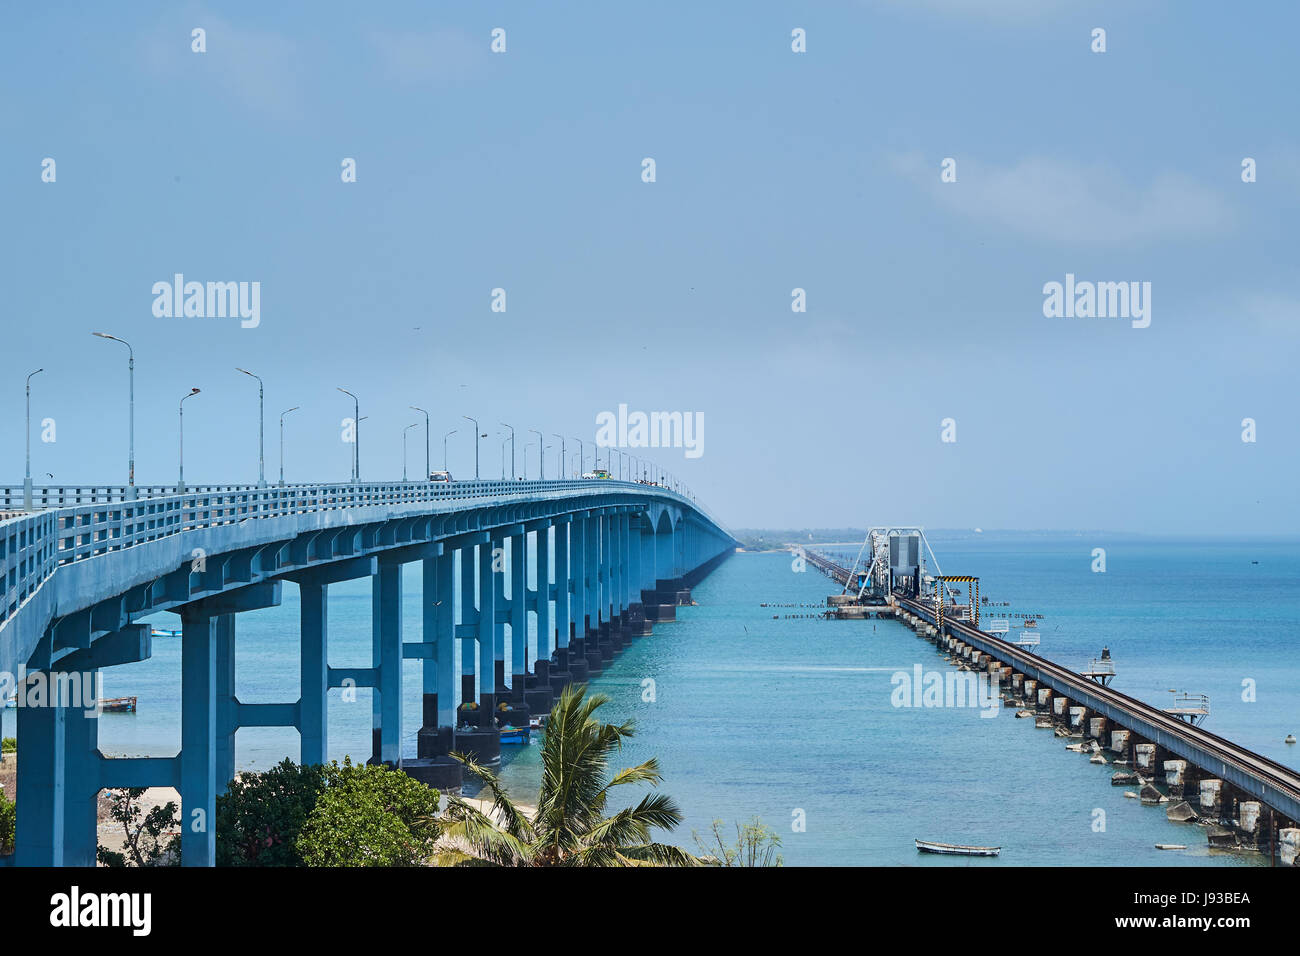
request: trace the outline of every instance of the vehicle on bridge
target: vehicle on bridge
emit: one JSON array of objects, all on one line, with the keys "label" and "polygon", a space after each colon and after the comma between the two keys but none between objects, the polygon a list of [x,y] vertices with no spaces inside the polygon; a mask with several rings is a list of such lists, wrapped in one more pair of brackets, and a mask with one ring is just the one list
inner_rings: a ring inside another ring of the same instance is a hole
[{"label": "vehicle on bridge", "polygon": [[600,469],[599,468],[583,473],[581,477],[584,479],[609,479],[612,477],[609,471],[605,469]]},{"label": "vehicle on bridge", "polygon": [[432,471],[429,476],[429,481],[434,482],[450,482],[453,480],[450,471]]}]

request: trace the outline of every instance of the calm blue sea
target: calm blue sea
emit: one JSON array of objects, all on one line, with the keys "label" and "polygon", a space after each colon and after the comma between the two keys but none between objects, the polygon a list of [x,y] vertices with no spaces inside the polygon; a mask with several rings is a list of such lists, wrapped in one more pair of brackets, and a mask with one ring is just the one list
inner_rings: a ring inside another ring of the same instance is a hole
[{"label": "calm blue sea", "polygon": [[[812,608],[760,606],[821,604],[833,585],[817,571],[794,572],[789,554],[737,554],[694,590],[699,607],[680,608],[678,620],[633,643],[593,684],[611,697],[606,719],[636,719],[639,734],[621,754],[625,766],[657,755],[663,768],[663,789],[683,806],[687,820],[671,839],[686,846],[716,818],[732,824],[758,815],[780,834],[787,865],[943,865],[952,861],[915,853],[913,838],[1004,846],[997,860],[958,861],[960,865],[1245,865],[1262,863],[1257,856],[1208,852],[1202,829],[1169,823],[1162,808],[1143,807],[1108,782],[1112,771],[1064,749],[1065,742],[1000,708],[991,720],[974,708],[902,709],[891,705],[893,672],[946,667],[930,645],[896,623],[791,618]],[[1300,660],[1295,639],[1300,613],[1300,546],[1290,540],[1199,542],[1091,536],[985,534],[931,537],[944,573],[980,575],[982,596],[1012,604],[993,613],[1041,614],[1041,654],[1080,669],[1107,644],[1119,670],[1114,686],[1153,703],[1166,705],[1172,689],[1210,695],[1212,711],[1205,727],[1297,768],[1300,750],[1282,743],[1287,733],[1300,733]],[[164,755],[179,749],[179,639],[158,638],[152,660],[105,671],[105,696],[139,695],[139,713],[101,719],[101,747],[106,753]],[[240,616],[237,649],[238,696],[247,703],[292,700],[298,696],[296,591],[290,584],[282,607]],[[331,588],[331,664],[366,667],[370,651],[369,582]],[[370,692],[362,690],[356,702],[330,701],[331,756],[369,756]],[[299,751],[294,730],[246,729],[237,736],[238,767],[261,770]],[[540,777],[537,746],[510,751],[500,772],[513,794],[531,802]],[[405,752],[413,754],[420,698],[418,665],[410,665],[405,678]],[[418,640],[420,577],[413,565],[405,581],[406,639]],[[1095,547],[1106,548],[1106,573],[1091,571]],[[1157,852],[1156,842],[1189,844],[1187,852]],[[175,626],[175,616],[160,615],[159,626]]]}]

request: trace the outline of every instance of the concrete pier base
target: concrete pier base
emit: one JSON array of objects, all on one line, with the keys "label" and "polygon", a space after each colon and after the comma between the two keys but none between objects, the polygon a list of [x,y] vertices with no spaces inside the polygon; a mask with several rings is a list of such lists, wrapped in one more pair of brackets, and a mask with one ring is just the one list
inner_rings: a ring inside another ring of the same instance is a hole
[{"label": "concrete pier base", "polygon": [[1176,759],[1163,761],[1164,778],[1171,798],[1181,798],[1184,794],[1188,764],[1187,760]]},{"label": "concrete pier base", "polygon": [[494,728],[477,728],[470,730],[458,730],[455,735],[455,746],[457,750],[485,767],[500,764],[500,735],[498,729]]},{"label": "concrete pier base", "polygon": [[463,783],[463,765],[450,757],[439,757],[408,759],[401,761],[399,768],[409,776],[440,792],[457,793],[461,790]]},{"label": "concrete pier base", "polygon": [[417,735],[417,757],[423,759],[445,756],[454,749],[454,732],[452,727],[427,727],[421,729]]},{"label": "concrete pier base", "polygon": [[1300,865],[1300,828],[1283,828],[1278,833],[1278,845],[1277,843],[1279,861],[1282,865],[1289,866]]},{"label": "concrete pier base", "polygon": [[1200,815],[1217,818],[1221,814],[1224,785],[1222,780],[1215,778],[1207,778],[1199,781],[1198,786]]}]

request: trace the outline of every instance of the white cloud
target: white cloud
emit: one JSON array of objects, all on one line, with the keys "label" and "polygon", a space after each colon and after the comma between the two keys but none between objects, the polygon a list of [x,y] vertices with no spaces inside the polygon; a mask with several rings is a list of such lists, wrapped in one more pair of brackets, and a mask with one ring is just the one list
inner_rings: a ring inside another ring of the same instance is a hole
[{"label": "white cloud", "polygon": [[[157,73],[173,77],[189,72],[211,80],[249,106],[273,114],[282,115],[296,111],[300,98],[299,74],[301,67],[297,44],[282,34],[241,28],[191,5],[186,12],[172,14],[144,39],[144,62]],[[191,30],[197,27],[206,30],[206,53],[191,52]]]},{"label": "white cloud", "polygon": [[890,158],[893,168],[925,189],[938,204],[970,218],[997,223],[1011,230],[1039,239],[1140,241],[1167,238],[1192,238],[1220,235],[1231,229],[1236,219],[1232,208],[1222,197],[1185,174],[1174,171],[1159,172],[1145,185],[1133,185],[1116,169],[1034,156],[1009,167],[996,168],[957,156],[957,182],[940,183],[939,158],[909,154]]}]

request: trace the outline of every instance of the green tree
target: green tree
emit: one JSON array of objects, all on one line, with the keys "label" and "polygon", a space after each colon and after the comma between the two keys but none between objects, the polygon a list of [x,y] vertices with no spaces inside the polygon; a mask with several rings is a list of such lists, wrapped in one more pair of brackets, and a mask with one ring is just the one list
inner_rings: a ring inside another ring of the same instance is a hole
[{"label": "green tree", "polygon": [[0,753],[16,753],[16,737],[4,737],[0,742]]},{"label": "green tree", "polygon": [[97,847],[97,858],[101,864],[112,867],[133,866],[139,867],[173,865],[179,862],[180,839],[177,832],[179,825],[177,804],[173,801],[152,808],[146,813],[139,801],[146,791],[145,787],[110,791],[110,818],[122,825],[125,835],[123,852],[112,851],[102,846]]},{"label": "green tree", "polygon": [[[556,866],[693,865],[699,861],[678,847],[651,841],[652,829],[671,830],[681,822],[682,813],[666,794],[648,794],[636,805],[605,816],[608,797],[613,788],[633,784],[657,786],[662,778],[655,758],[609,775],[609,759],[634,732],[632,722],[616,725],[601,723],[591,715],[610,700],[603,694],[586,695],[586,685],[566,686],[548,717],[542,751],[543,776],[535,814],[531,818],[517,807],[503,791],[496,776],[464,755],[452,754],[483,782],[493,801],[491,816],[457,798],[451,799],[443,819],[443,833],[450,845],[467,848],[459,862],[484,862],[506,866]],[[459,852],[444,845],[444,862]]]},{"label": "green tree", "polygon": [[424,864],[434,852],[439,830],[435,817],[439,806],[439,793],[399,771],[380,765],[353,765],[347,757],[341,767],[336,761],[324,768],[325,785],[303,825],[297,841],[297,851],[303,863],[310,866],[410,866]]},{"label": "green tree", "polygon": [[6,856],[14,852],[14,846],[16,822],[16,802],[9,800],[4,791],[0,789],[0,856]]},{"label": "green tree", "polygon": [[724,835],[724,821],[717,819],[713,820],[707,838],[693,831],[693,839],[700,850],[702,860],[709,865],[727,867],[782,867],[784,862],[780,853],[781,841],[776,832],[765,824],[760,817],[756,816],[745,824],[735,823],[736,839],[732,844]]},{"label": "green tree", "polygon": [[274,768],[259,773],[246,772],[230,783],[227,793],[218,797],[216,803],[216,862],[218,866],[299,866],[303,864],[297,845],[299,835],[326,784],[326,768],[320,765],[299,765],[286,758]]}]

